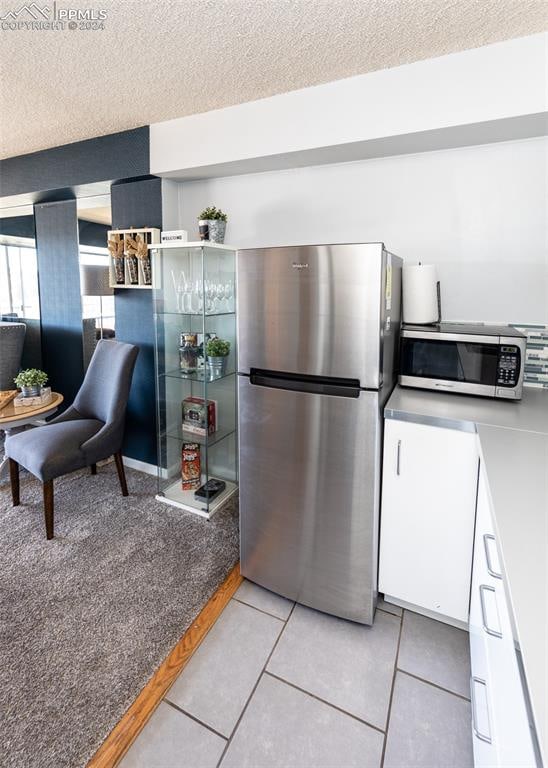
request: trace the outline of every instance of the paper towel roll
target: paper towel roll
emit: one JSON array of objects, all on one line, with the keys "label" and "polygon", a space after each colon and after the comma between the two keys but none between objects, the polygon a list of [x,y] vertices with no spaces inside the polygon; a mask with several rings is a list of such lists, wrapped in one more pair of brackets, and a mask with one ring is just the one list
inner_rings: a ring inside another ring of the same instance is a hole
[{"label": "paper towel roll", "polygon": [[403,319],[404,323],[421,324],[435,323],[439,320],[437,289],[437,268],[433,265],[419,265],[403,266]]}]

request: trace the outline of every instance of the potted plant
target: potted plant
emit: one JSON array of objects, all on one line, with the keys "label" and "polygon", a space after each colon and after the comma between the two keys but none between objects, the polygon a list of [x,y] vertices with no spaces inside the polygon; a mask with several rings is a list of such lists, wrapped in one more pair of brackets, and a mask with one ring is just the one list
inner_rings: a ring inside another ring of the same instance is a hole
[{"label": "potted plant", "polygon": [[217,243],[223,243],[226,229],[227,215],[221,210],[214,206],[205,208],[198,217],[198,222],[200,233],[200,239],[207,240]]},{"label": "potted plant", "polygon": [[38,369],[27,369],[20,372],[14,379],[15,384],[21,389],[23,397],[40,396],[42,387],[48,382],[48,377],[46,373]]},{"label": "potted plant", "polygon": [[226,370],[226,363],[230,350],[230,342],[218,338],[214,338],[207,341],[206,350],[207,360],[211,379],[222,377]]}]

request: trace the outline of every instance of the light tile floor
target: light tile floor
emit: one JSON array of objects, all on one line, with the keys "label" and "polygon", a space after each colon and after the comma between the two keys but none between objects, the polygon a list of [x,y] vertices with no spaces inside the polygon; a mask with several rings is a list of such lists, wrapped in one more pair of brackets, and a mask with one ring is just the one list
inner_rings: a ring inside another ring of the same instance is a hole
[{"label": "light tile floor", "polygon": [[380,601],[373,627],[364,627],[295,604],[249,582],[243,583],[120,764],[121,768],[352,768],[473,768],[470,721],[468,636],[465,632]]}]

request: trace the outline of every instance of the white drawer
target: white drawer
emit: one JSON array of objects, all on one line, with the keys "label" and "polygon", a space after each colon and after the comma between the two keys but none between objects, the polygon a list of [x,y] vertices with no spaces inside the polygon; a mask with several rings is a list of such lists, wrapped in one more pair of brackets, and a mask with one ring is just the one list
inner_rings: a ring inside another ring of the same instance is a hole
[{"label": "white drawer", "polygon": [[493,730],[492,699],[488,681],[476,674],[473,667],[470,687],[472,718],[472,727],[474,762],[475,768],[494,768],[499,765],[496,746],[493,740]]},{"label": "white drawer", "polygon": [[486,644],[483,629],[470,627],[470,644],[471,670],[470,691],[472,714],[472,725],[474,760],[475,767],[490,768],[496,764],[496,751],[493,745],[493,704],[488,679],[489,673]]},{"label": "white drawer", "polygon": [[[536,764],[532,737],[515,649],[509,629],[510,625],[503,620],[499,624],[501,637],[486,632],[483,626],[470,626],[470,645],[472,676],[471,685],[471,695],[474,762],[476,768],[535,768]],[[472,600],[471,621],[474,614],[475,604],[480,602],[479,596],[476,601]],[[490,626],[493,622],[493,607],[486,623]],[[497,615],[505,616],[504,610]]]},{"label": "white drawer", "polygon": [[472,701],[475,765],[484,768],[535,768],[536,764],[533,742],[514,642],[513,634],[493,528],[484,476],[480,470],[473,565],[473,571],[470,610],[470,640],[472,671],[471,695]]},{"label": "white drawer", "polygon": [[[493,699],[496,704],[493,710],[494,732],[499,766],[515,768],[535,768],[536,764],[531,726],[529,721],[525,698],[512,631],[508,609],[501,581],[492,594],[499,620],[500,636],[486,633],[486,645],[488,668],[488,678]],[[487,624],[492,620],[487,617]]]}]

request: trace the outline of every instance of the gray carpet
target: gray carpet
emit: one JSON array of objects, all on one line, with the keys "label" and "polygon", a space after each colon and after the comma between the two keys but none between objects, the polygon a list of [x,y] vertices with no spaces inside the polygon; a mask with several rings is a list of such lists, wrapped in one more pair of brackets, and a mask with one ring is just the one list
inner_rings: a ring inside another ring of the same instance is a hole
[{"label": "gray carpet", "polygon": [[40,484],[28,475],[21,477],[21,507],[12,508],[8,484],[0,484],[0,765],[4,768],[78,768],[84,766],[238,560],[237,504],[232,500],[209,521],[154,501],[155,478],[128,471],[129,498],[122,499],[113,463],[99,468],[96,478],[80,471],[56,482],[55,540],[45,540]]}]

